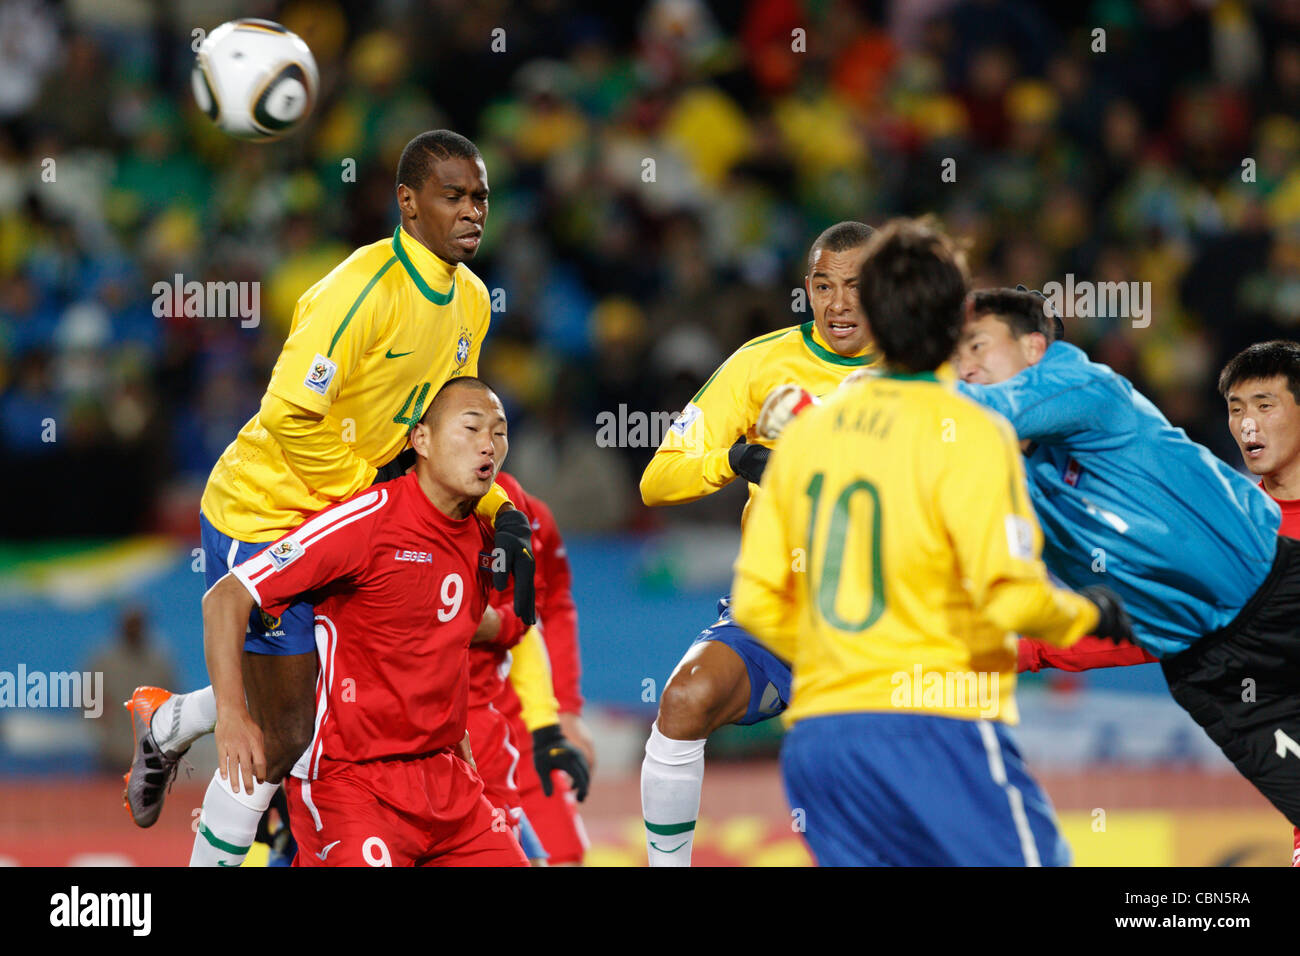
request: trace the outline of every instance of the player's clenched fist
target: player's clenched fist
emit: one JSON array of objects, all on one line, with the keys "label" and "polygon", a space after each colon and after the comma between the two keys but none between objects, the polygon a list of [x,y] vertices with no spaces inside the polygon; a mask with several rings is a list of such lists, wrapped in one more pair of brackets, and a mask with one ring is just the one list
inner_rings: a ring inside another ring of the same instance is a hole
[{"label": "player's clenched fist", "polygon": [[756,425],[756,430],[759,436],[767,440],[776,440],[788,423],[806,408],[819,403],[818,399],[801,386],[794,384],[785,384],[778,387],[768,394],[760,411]]},{"label": "player's clenched fist", "polygon": [[[497,514],[494,524],[494,547],[493,582],[497,590],[505,591],[510,584],[510,578],[514,579],[513,603],[516,615],[529,626],[535,623],[535,594],[534,579],[535,563],[531,546],[531,530],[528,519],[522,512],[516,509],[503,507]],[[495,560],[498,556],[504,559],[500,568]]]},{"label": "player's clenched fist", "polygon": [[262,732],[247,712],[233,714],[219,709],[215,730],[218,758],[217,766],[222,779],[229,781],[233,793],[241,793],[240,784],[242,778],[245,793],[252,794],[256,782],[266,778],[266,763]]}]

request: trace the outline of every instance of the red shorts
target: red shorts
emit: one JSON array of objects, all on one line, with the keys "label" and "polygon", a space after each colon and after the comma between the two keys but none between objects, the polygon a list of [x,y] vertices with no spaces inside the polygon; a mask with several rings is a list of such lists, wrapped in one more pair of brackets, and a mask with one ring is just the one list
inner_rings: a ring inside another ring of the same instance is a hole
[{"label": "red shorts", "polygon": [[543,793],[533,760],[532,740],[521,719],[516,715],[510,721],[511,730],[519,744],[520,753],[516,779],[520,799],[525,813],[548,855],[550,864],[581,864],[589,844],[575,797],[563,773],[552,774],[553,795],[549,798]]},{"label": "red shorts", "polygon": [[287,779],[291,824],[299,849],[293,866],[527,866],[527,861],[510,826],[501,826],[484,794],[481,779],[467,763],[446,750],[425,757],[357,763],[322,761],[318,778],[309,782],[293,776]]},{"label": "red shorts", "polygon": [[516,774],[520,753],[512,737],[510,724],[506,717],[490,705],[470,707],[468,711],[468,727],[471,749],[478,774],[483,783],[485,797],[514,825],[517,821],[518,813],[521,803]]}]

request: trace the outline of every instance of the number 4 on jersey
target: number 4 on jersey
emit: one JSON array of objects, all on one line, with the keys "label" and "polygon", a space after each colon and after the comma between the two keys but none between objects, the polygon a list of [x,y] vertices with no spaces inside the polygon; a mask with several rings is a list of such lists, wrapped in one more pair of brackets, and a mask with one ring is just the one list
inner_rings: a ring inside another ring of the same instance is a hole
[{"label": "number 4 on jersey", "polygon": [[[432,384],[427,382],[419,386],[413,386],[402,407],[392,420],[396,423],[406,425],[411,428],[418,424],[424,409],[424,405]],[[411,415],[407,416],[407,411],[414,401],[415,408]],[[419,393],[417,398],[417,388]]]}]

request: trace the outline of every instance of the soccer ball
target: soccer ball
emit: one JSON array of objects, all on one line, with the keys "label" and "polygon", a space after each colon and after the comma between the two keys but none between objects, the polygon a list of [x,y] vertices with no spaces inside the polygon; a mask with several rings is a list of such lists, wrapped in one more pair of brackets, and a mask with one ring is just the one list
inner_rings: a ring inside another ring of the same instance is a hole
[{"label": "soccer ball", "polygon": [[199,46],[191,80],[196,103],[219,128],[233,137],[249,140],[275,140],[294,130],[309,115],[319,91],[318,69],[311,51],[302,39],[276,22],[258,19],[238,19],[223,24],[212,31]]}]

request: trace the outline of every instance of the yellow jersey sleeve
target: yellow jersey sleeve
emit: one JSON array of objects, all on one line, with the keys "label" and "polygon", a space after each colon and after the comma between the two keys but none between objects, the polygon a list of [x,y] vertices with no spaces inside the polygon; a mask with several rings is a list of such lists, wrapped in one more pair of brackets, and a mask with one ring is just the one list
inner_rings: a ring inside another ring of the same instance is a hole
[{"label": "yellow jersey sleeve", "polygon": [[507,492],[499,485],[494,483],[489,490],[479,501],[475,509],[476,514],[484,518],[493,523],[498,512],[505,504],[514,504],[510,500]]},{"label": "yellow jersey sleeve", "polygon": [[[1016,437],[1007,421],[979,408],[955,421],[954,441],[928,444],[938,451],[935,503],[950,537],[961,574],[975,604],[1000,630],[1030,635],[1059,646],[1069,646],[1097,625],[1098,615],[1093,604],[1074,592],[1051,585],[1041,560],[1042,534],[1031,505]],[[972,456],[956,448],[967,440],[987,449],[987,454]]]},{"label": "yellow jersey sleeve", "polygon": [[391,259],[364,282],[360,271],[344,280],[319,283],[300,298],[295,309],[290,331],[272,372],[267,392],[289,403],[321,415],[328,413],[336,398],[357,369],[364,355],[381,337],[384,314],[382,291],[374,288],[397,259]]},{"label": "yellow jersey sleeve", "polygon": [[554,693],[548,654],[540,631],[535,625],[528,628],[520,642],[511,650],[512,659],[509,680],[519,698],[521,707],[521,718],[529,732],[558,723],[559,705]]},{"label": "yellow jersey sleeve", "polygon": [[373,483],[377,469],[354,452],[329,425],[322,416],[288,403],[269,391],[264,395],[259,414],[262,424],[279,445],[285,460],[304,485],[314,493],[330,500],[343,500]]},{"label": "yellow jersey sleeve", "polygon": [[801,548],[795,547],[789,539],[788,526],[779,503],[785,499],[787,479],[779,444],[768,463],[759,490],[754,493],[743,530],[741,549],[736,563],[732,599],[732,610],[735,621],[787,662],[794,659],[798,628],[798,608],[795,591],[797,570],[806,567]]},{"label": "yellow jersey sleeve", "polygon": [[762,355],[742,347],[720,366],[674,421],[642,476],[640,487],[643,502],[648,506],[679,504],[696,500],[716,491],[736,478],[728,460],[729,448],[749,429],[752,417],[747,389],[755,355]]}]

